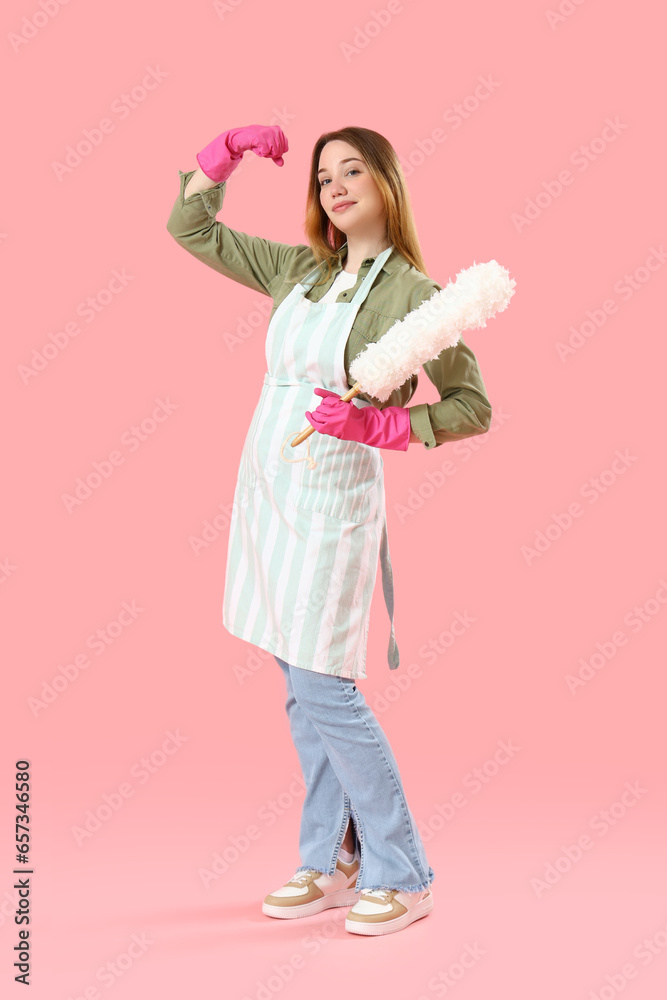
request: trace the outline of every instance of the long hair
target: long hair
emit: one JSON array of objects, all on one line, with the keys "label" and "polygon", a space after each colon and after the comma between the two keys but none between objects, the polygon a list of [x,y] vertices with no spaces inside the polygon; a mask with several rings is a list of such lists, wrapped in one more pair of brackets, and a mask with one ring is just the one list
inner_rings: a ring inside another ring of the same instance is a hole
[{"label": "long hair", "polygon": [[366,162],[369,171],[379,189],[386,211],[386,235],[391,244],[418,270],[428,276],[422,256],[405,179],[397,154],[388,140],[377,132],[366,128],[350,126],[322,134],[315,144],[312,155],[304,228],[308,242],[319,265],[327,264],[327,273],[316,285],[324,283],[331,276],[333,256],[347,240],[346,235],[333,224],[320,203],[320,184],[317,174],[321,151],[327,142],[341,140],[350,144]]}]

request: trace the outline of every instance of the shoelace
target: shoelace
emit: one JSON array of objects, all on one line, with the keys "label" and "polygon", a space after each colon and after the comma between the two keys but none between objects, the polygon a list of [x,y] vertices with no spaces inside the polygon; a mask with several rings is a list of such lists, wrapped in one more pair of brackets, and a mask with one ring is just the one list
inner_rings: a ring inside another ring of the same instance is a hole
[{"label": "shoelace", "polygon": [[393,897],[393,894],[398,890],[378,889],[376,890],[368,890],[364,892],[364,895],[370,895],[379,897],[385,903],[389,903]]},{"label": "shoelace", "polygon": [[297,872],[290,882],[298,882],[306,880],[310,878],[313,874],[318,875],[323,874],[313,869],[308,869],[304,871]]}]

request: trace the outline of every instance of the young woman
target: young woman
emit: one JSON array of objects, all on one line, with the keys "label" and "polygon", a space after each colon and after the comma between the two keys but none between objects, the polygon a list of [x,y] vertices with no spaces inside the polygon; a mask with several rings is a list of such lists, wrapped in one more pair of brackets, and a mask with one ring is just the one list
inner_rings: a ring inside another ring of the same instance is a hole
[{"label": "young woman", "polygon": [[[312,152],[305,222],[306,244],[290,245],[232,230],[215,218],[222,205],[227,180],[248,149],[281,165],[289,143],[279,127],[253,125],[224,132],[197,155],[198,169],[180,174],[181,187],[166,228],[181,246],[219,273],[274,299],[266,339],[267,370],[241,455],[228,543],[223,622],[229,632],[273,654],[286,680],[288,720],[306,783],[299,842],[300,865],[291,879],[264,899],[263,913],[280,919],[306,916],[334,906],[350,906],[344,927],[353,934],[378,935],[399,930],[433,910],[431,883],[435,876],[405,796],[398,767],[386,736],[355,682],[364,678],[370,607],[379,557],[391,626],[388,656],[390,669],[399,663],[393,628],[393,591],[386,525],[382,448],[405,451],[412,442],[428,448],[488,431],[492,411],[474,354],[462,339],[423,368],[440,393],[440,402],[406,407],[418,384],[416,375],[402,385],[382,404],[362,392],[347,402],[340,398],[354,383],[348,367],[360,352],[442,287],[426,275],[401,166],[389,141],[373,130],[353,126],[320,135]],[[308,421],[317,431],[295,448],[290,442]]]}]

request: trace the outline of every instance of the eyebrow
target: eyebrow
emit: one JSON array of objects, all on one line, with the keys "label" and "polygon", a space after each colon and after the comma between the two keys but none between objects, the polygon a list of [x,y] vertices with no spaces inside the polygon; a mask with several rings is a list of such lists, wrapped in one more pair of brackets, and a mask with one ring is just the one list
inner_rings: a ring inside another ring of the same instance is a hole
[{"label": "eyebrow", "polygon": [[[364,163],[364,161],[359,158],[355,157],[351,157],[344,159],[340,160],[339,163],[345,163],[353,160]],[[323,172],[327,172],[325,168],[320,168],[317,173],[318,175]]]}]

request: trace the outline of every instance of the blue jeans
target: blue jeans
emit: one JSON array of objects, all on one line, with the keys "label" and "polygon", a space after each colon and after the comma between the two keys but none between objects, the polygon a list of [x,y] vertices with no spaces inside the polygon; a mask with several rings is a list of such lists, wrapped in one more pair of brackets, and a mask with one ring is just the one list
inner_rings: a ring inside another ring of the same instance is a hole
[{"label": "blue jeans", "polygon": [[289,665],[276,656],[285,678],[287,689],[286,709],[293,741],[297,751],[306,786],[306,796],[303,804],[299,845],[301,865],[297,870],[313,869],[330,875],[334,873],[340,848],[351,816],[360,850],[360,867],[354,888],[358,891],[383,888],[414,892],[427,888],[436,876],[426,860],[424,846],[406,800],[395,758],[386,736],[354,680]]}]

